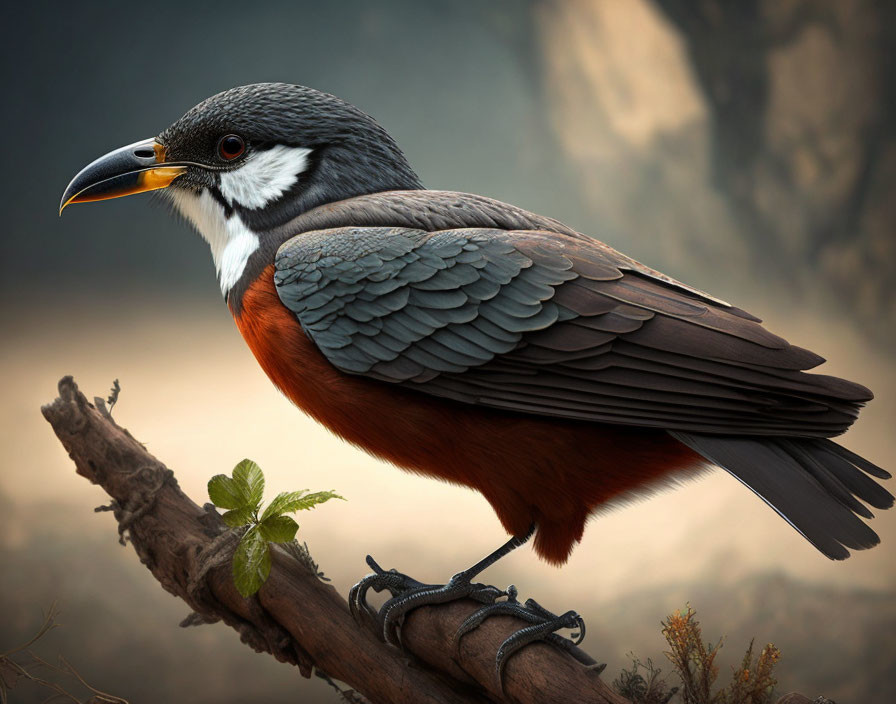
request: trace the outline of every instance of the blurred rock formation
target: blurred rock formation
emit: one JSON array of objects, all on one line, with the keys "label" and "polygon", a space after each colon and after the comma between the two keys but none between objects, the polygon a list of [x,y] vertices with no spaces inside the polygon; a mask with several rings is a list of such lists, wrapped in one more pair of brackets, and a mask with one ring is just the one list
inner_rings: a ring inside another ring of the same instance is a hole
[{"label": "blurred rock formation", "polygon": [[851,316],[881,342],[894,340],[896,252],[896,65],[891,47],[896,35],[896,5],[870,0],[747,0],[734,3],[717,0],[633,0],[626,2],[571,0],[534,5],[544,56],[543,88],[560,144],[580,172],[579,189],[590,214],[606,231],[596,233],[643,259],[674,268],[682,277],[703,268],[703,286],[722,281],[729,296],[758,283],[830,305],[840,314]]}]

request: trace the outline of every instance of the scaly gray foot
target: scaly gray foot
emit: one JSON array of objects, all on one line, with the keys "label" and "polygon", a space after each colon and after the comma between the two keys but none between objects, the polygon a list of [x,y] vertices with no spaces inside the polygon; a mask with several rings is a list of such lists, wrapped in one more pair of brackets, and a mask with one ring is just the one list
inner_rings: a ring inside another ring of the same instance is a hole
[{"label": "scaly gray foot", "polygon": [[[487,618],[497,615],[511,615],[533,624],[515,632],[502,643],[497,652],[495,666],[495,673],[499,691],[503,692],[503,673],[507,660],[514,654],[527,645],[538,640],[544,641],[563,649],[583,665],[593,668],[600,674],[607,664],[599,664],[577,647],[585,637],[585,621],[574,611],[569,611],[559,616],[541,606],[534,599],[528,599],[523,605],[518,601],[516,588],[512,585],[506,590],[507,600],[485,605],[469,616],[459,627],[453,638],[453,649],[455,653],[459,650],[460,642],[464,635],[479,627]],[[555,632],[562,629],[579,629],[570,639],[560,636]]]},{"label": "scaly gray foot", "polygon": [[[376,623],[384,641],[400,648],[398,628],[404,616],[412,610],[421,606],[441,604],[465,598],[469,598],[484,604],[492,604],[507,593],[493,586],[472,582],[468,571],[455,574],[445,585],[426,584],[394,570],[383,570],[369,554],[366,560],[375,573],[365,577],[352,587],[349,594],[349,603],[352,614],[358,620],[364,619]],[[372,589],[376,592],[389,591],[392,596],[377,612],[367,601],[367,593]]]}]

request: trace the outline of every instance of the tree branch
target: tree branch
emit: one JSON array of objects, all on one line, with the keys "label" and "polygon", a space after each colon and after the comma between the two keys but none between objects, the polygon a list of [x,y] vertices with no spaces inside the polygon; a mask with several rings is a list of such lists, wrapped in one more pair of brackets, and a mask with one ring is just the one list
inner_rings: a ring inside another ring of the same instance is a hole
[{"label": "tree branch", "polygon": [[100,486],[113,498],[110,509],[118,520],[121,539],[128,537],[139,557],[165,589],[184,600],[195,612],[183,625],[222,621],[239,632],[242,640],[256,650],[297,666],[306,678],[315,668],[351,686],[375,704],[448,704],[491,701],[527,703],[594,702],[600,704],[627,704],[625,699],[567,653],[543,643],[533,643],[514,655],[505,667],[503,696],[494,677],[494,658],[499,646],[512,633],[528,624],[511,616],[495,616],[464,638],[457,657],[452,656],[451,639],[459,624],[481,605],[468,601],[416,609],[407,616],[401,634],[408,654],[386,645],[351,618],[346,601],[330,586],[322,582],[300,554],[278,547],[273,550],[273,566],[269,579],[254,598],[241,598],[234,585],[229,562],[239,535],[227,528],[214,510],[203,509],[181,491],[170,470],[114,421],[101,402],[91,405],[69,376],[59,382],[59,398],[41,409],[83,477]]}]

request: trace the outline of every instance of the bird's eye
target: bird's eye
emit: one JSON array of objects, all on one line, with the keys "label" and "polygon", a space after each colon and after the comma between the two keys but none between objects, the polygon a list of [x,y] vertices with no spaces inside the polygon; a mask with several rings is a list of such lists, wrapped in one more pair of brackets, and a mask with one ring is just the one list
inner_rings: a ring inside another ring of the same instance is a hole
[{"label": "bird's eye", "polygon": [[218,152],[221,158],[228,161],[234,160],[245,152],[245,144],[244,139],[237,135],[231,134],[222,137],[218,144]]}]

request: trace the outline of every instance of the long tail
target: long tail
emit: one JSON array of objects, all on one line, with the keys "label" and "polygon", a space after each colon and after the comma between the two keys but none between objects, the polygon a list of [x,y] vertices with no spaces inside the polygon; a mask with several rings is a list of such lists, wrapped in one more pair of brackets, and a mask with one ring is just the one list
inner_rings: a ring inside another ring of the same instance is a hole
[{"label": "long tail", "polygon": [[859,517],[872,518],[873,514],[859,499],[876,508],[885,509],[893,505],[895,497],[867,475],[885,479],[891,478],[889,473],[865,459],[827,439],[787,438],[750,438],[670,432],[672,436],[709,460],[725,469],[759,496],[820,551],[831,559],[842,560],[849,556],[849,549],[866,549],[880,543],[879,536]]}]

